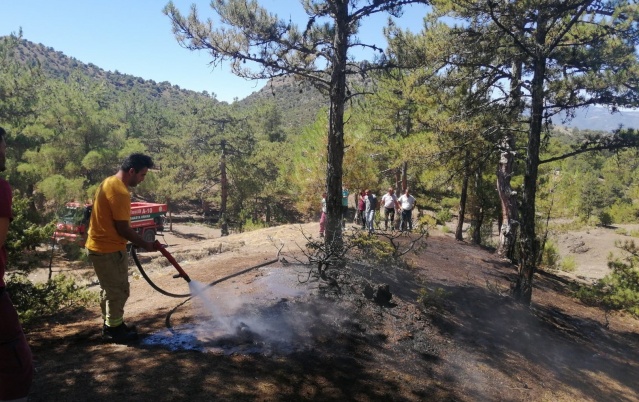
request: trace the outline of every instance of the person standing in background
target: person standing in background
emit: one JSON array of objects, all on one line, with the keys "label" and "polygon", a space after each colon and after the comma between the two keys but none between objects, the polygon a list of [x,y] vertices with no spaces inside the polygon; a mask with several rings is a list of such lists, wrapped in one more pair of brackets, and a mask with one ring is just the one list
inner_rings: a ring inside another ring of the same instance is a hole
[{"label": "person standing in background", "polygon": [[374,233],[374,221],[375,213],[377,206],[377,200],[375,195],[371,191],[367,189],[366,192],[366,225],[370,234]]},{"label": "person standing in background", "polygon": [[[17,312],[7,292],[4,277],[7,267],[7,250],[5,244],[8,234],[9,224],[13,217],[12,212],[12,192],[9,183],[0,177],[0,401],[27,401],[32,382],[33,372],[32,354],[18,318]],[[0,172],[6,170],[6,131],[0,126]]]},{"label": "person standing in background", "polygon": [[357,196],[357,204],[358,212],[362,229],[366,229],[366,216],[365,212],[366,208],[366,192],[363,188]]},{"label": "person standing in background", "polygon": [[401,215],[400,230],[403,231],[405,230],[412,231],[412,210],[414,209],[416,201],[414,197],[410,193],[409,188],[406,188],[405,193],[397,200],[400,204],[402,210]]},{"label": "person standing in background", "polygon": [[320,226],[319,233],[320,231],[320,238],[322,238],[325,236],[326,218],[327,208],[326,197],[326,193],[322,193],[321,208],[321,215],[319,224]]},{"label": "person standing in background", "polygon": [[347,188],[343,186],[342,193],[342,228],[345,229],[346,223],[346,217],[348,213],[348,200],[349,192]]},{"label": "person standing in background", "polygon": [[385,230],[388,230],[388,221],[390,220],[392,230],[394,227],[394,222],[395,212],[396,208],[399,209],[399,204],[397,198],[394,193],[394,189],[392,187],[388,189],[388,193],[384,195],[381,200],[382,207],[384,210],[384,218]]}]

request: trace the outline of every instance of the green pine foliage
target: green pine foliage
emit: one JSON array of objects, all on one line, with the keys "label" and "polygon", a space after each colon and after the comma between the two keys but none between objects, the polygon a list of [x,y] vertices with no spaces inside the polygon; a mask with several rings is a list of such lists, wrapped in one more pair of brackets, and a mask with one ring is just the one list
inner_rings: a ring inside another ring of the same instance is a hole
[{"label": "green pine foliage", "polygon": [[558,269],[561,259],[558,248],[554,241],[548,240],[544,243],[544,247],[542,253],[540,267],[549,270],[554,270]]},{"label": "green pine foliage", "polygon": [[22,275],[11,275],[8,279],[7,290],[10,294],[23,326],[27,326],[36,321],[61,312],[71,312],[75,309],[97,303],[99,298],[99,294],[77,284],[73,278],[62,275],[57,275],[47,282],[39,283],[33,283]]},{"label": "green pine foliage", "polygon": [[633,240],[622,242],[615,245],[624,252],[625,256],[621,257],[610,255],[608,265],[612,272],[591,286],[584,286],[579,289],[577,293],[578,297],[584,302],[595,305],[600,305],[607,309],[614,310],[623,310],[639,317],[639,250]]},{"label": "green pine foliage", "polygon": [[18,193],[14,193],[12,204],[13,214],[13,220],[11,221],[5,245],[7,249],[8,257],[8,261],[7,265],[9,270],[13,270],[18,269],[27,270],[33,267],[38,261],[38,254],[36,247],[43,243],[47,243],[53,234],[54,226],[53,222],[49,223],[43,222],[43,217],[34,212],[30,207],[30,202],[28,198],[22,196]]}]

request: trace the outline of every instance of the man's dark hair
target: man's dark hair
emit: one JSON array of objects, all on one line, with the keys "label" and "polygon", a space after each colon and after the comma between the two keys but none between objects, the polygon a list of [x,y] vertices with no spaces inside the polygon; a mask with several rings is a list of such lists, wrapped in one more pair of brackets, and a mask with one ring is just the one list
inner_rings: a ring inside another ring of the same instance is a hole
[{"label": "man's dark hair", "polygon": [[130,155],[123,161],[120,169],[123,171],[129,171],[132,167],[136,173],[140,172],[144,168],[150,169],[154,167],[154,164],[152,160],[149,156],[139,153],[135,153]]},{"label": "man's dark hair", "polygon": [[6,141],[6,135],[7,135],[5,130],[1,127],[0,128],[0,139],[1,141],[4,137],[5,139]]}]

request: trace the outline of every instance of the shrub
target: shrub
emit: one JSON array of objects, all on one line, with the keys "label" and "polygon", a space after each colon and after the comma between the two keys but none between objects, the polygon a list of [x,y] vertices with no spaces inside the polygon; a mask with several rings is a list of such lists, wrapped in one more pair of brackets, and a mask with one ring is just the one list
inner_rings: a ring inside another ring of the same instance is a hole
[{"label": "shrub", "polygon": [[452,215],[451,213],[448,209],[444,208],[437,212],[436,217],[435,217],[438,223],[439,224],[443,225],[447,222],[448,222],[452,219]]},{"label": "shrub", "polygon": [[444,307],[446,299],[450,296],[450,292],[448,292],[442,288],[437,288],[433,291],[426,288],[419,289],[419,294],[417,298],[417,302],[424,308],[434,308],[440,311]]},{"label": "shrub", "polygon": [[354,247],[362,252],[362,257],[378,263],[386,263],[394,258],[394,250],[391,244],[382,240],[376,236],[361,232],[363,233],[358,233],[349,239]]},{"label": "shrub", "polygon": [[419,225],[428,229],[433,228],[435,228],[437,224],[437,220],[433,216],[427,215],[426,214],[418,218],[418,225]]},{"label": "shrub", "polygon": [[73,278],[62,275],[57,275],[51,280],[43,283],[35,284],[29,281],[24,275],[15,274],[8,277],[7,286],[7,291],[9,292],[18,312],[21,321],[26,325],[38,319],[46,317],[63,310],[87,305],[98,300],[98,294],[77,285]]},{"label": "shrub", "polygon": [[637,208],[630,203],[617,200],[614,204],[610,206],[608,211],[612,218],[614,222],[619,223],[631,223],[637,221]]},{"label": "shrub", "polygon": [[602,211],[598,216],[599,221],[600,225],[605,227],[609,226],[613,223],[613,219],[611,215],[608,212]]},{"label": "shrub", "polygon": [[560,270],[566,272],[572,272],[576,271],[577,265],[574,256],[567,256],[561,260],[559,267]]},{"label": "shrub", "polygon": [[617,242],[616,246],[628,254],[622,259],[610,255],[608,265],[611,268],[612,272],[601,279],[591,286],[582,286],[577,292],[577,297],[581,299],[584,303],[595,305],[599,305],[611,310],[623,310],[639,317],[639,271],[636,266],[639,261],[639,251],[633,241],[627,241],[622,244]]},{"label": "shrub", "polygon": [[55,225],[54,223],[50,223],[45,226],[41,226],[37,221],[41,218],[29,210],[29,201],[27,198],[14,195],[12,203],[13,217],[5,244],[8,252],[8,266],[28,269],[36,260],[28,257],[35,251],[36,247],[49,240],[53,233]]},{"label": "shrub", "polygon": [[542,251],[541,266],[547,269],[553,270],[557,269],[560,258],[559,252],[556,244],[552,240],[547,240],[544,245],[544,249]]},{"label": "shrub", "polygon": [[242,232],[248,232],[256,230],[263,229],[269,227],[269,225],[265,222],[261,221],[257,221],[255,222],[251,219],[247,219],[242,226]]}]

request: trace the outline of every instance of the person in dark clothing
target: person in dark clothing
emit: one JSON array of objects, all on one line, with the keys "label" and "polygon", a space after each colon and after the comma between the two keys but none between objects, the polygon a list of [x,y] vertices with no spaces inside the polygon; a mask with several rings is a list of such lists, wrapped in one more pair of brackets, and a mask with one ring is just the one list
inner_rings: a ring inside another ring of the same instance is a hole
[{"label": "person in dark clothing", "polygon": [[366,206],[366,194],[365,190],[361,189],[359,194],[357,198],[357,203],[358,213],[362,229],[365,229],[366,225],[366,218],[365,214]]},{"label": "person in dark clothing", "polygon": [[[7,266],[7,250],[5,244],[7,238],[10,221],[12,220],[12,194],[10,184],[0,177],[0,401],[26,401],[30,390],[33,376],[33,365],[31,351],[19,321],[17,312],[7,292],[4,277]],[[4,171],[6,167],[6,131],[0,126],[0,171]]]}]

